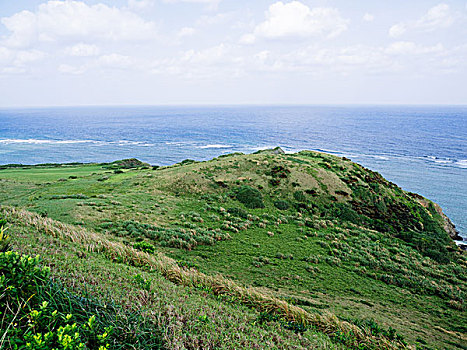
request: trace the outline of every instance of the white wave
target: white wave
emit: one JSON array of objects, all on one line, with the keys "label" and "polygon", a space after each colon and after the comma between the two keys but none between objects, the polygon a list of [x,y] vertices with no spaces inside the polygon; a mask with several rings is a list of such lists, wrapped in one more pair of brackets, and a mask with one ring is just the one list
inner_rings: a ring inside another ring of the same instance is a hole
[{"label": "white wave", "polygon": [[435,163],[442,164],[449,164],[453,163],[453,161],[448,159],[437,159],[433,160]]},{"label": "white wave", "polygon": [[433,156],[425,156],[423,157],[418,157],[416,158],[420,159],[438,164],[442,166],[449,166],[461,168],[467,168],[467,159],[455,160],[457,159],[447,158],[441,158]]},{"label": "white wave", "polygon": [[0,140],[0,144],[65,144],[86,143],[98,143],[101,141],[89,140],[56,140],[36,139],[2,139],[4,140]]},{"label": "white wave", "polygon": [[167,145],[180,146],[187,145],[191,145],[195,144],[195,141],[168,141],[164,143]]},{"label": "white wave", "polygon": [[364,155],[370,157],[371,157],[375,159],[384,160],[389,160],[389,158],[385,156],[377,155]]},{"label": "white wave", "polygon": [[342,154],[342,152],[335,150],[320,148],[316,149],[317,153],[318,152],[333,154],[338,155]]},{"label": "white wave", "polygon": [[36,139],[4,139],[0,140],[0,144],[25,144],[48,145],[73,144],[93,144],[102,146],[103,145],[136,146],[142,146],[147,147],[154,146],[154,144],[146,142],[138,141],[121,140],[115,141],[111,141],[89,140],[90,139],[82,140],[58,140]]},{"label": "white wave", "polygon": [[149,147],[154,146],[154,144],[141,141],[134,141],[124,140],[120,140],[118,141],[112,141],[107,143],[109,144],[113,144],[121,146],[140,146]]},{"label": "white wave", "polygon": [[228,148],[232,148],[232,146],[231,145],[215,144],[209,144],[207,145],[199,146],[196,148],[205,149],[211,149]]}]

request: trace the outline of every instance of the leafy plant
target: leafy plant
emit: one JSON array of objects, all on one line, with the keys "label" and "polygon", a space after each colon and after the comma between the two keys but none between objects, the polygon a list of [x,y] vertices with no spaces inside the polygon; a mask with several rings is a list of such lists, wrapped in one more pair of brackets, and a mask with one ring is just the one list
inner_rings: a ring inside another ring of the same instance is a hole
[{"label": "leafy plant", "polygon": [[239,188],[238,188],[235,195],[236,199],[245,205],[245,207],[253,209],[258,208],[264,208],[264,205],[262,196],[259,190],[256,189],[249,186],[243,186]]},{"label": "leafy plant", "polygon": [[288,202],[287,201],[279,200],[277,201],[275,201],[274,204],[275,207],[280,210],[288,210],[290,206]]},{"label": "leafy plant", "polygon": [[155,250],[155,247],[151,244],[147,242],[143,241],[142,242],[138,242],[133,245],[134,248],[141,251],[152,254]]},{"label": "leafy plant", "polygon": [[79,296],[72,294],[59,284],[50,279],[50,268],[40,265],[40,258],[23,255],[13,251],[0,252],[0,348],[13,349],[44,350],[54,349],[59,350],[88,350],[92,349],[101,350],[148,349],[160,349],[160,339],[152,328],[150,332],[146,331],[146,322],[141,320],[140,316],[123,310],[110,302],[104,303],[94,299],[86,294]]},{"label": "leafy plant", "polygon": [[10,245],[9,244],[10,238],[8,234],[7,236],[6,230],[7,230],[4,225],[5,220],[0,220],[0,252],[5,252],[8,250],[9,250]]},{"label": "leafy plant", "polygon": [[307,199],[303,192],[298,190],[297,192],[296,190],[293,194],[294,199],[298,201],[299,202],[306,202]]}]

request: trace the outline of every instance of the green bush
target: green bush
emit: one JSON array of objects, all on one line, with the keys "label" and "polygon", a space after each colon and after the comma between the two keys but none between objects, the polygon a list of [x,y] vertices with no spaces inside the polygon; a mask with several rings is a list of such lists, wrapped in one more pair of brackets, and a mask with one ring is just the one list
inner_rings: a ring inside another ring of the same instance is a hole
[{"label": "green bush", "polygon": [[147,322],[138,314],[133,313],[116,306],[110,301],[103,303],[90,297],[86,294],[79,296],[70,293],[63,287],[49,278],[50,272],[49,268],[41,266],[39,257],[32,257],[11,251],[0,252],[0,348],[11,349],[47,350],[51,349],[62,350],[83,350],[94,349],[98,350],[149,349],[161,349],[161,337],[154,325]]},{"label": "green bush", "polygon": [[155,249],[155,247],[151,244],[147,242],[142,241],[142,242],[135,243],[133,246],[133,248],[150,254],[154,253]]},{"label": "green bush", "polygon": [[89,199],[89,197],[83,194],[73,194],[69,195],[52,195],[50,198],[51,200],[56,199]]},{"label": "green bush", "polygon": [[294,199],[298,201],[299,202],[305,202],[307,199],[303,192],[304,191],[295,191],[293,194]]},{"label": "green bush", "polygon": [[288,210],[290,206],[288,202],[287,201],[279,200],[277,201],[275,201],[274,204],[275,207],[280,210]]},{"label": "green bush", "polygon": [[[112,331],[111,327],[104,330],[95,327],[96,316],[91,316],[81,323],[70,313],[65,314],[54,308],[49,300],[43,300],[44,294],[47,298],[52,296],[43,293],[50,282],[49,278],[50,268],[39,266],[39,256],[34,258],[11,251],[0,253],[0,311],[2,316],[0,322],[0,337],[7,340],[7,347],[13,349],[32,349],[36,350],[49,349],[65,349],[69,350],[98,348],[102,350],[109,349],[108,339]],[[54,293],[53,298],[57,298],[60,294]],[[66,305],[70,300],[61,300]]]},{"label": "green bush", "polygon": [[259,208],[264,208],[264,204],[263,201],[262,196],[259,190],[256,189],[249,186],[243,186],[236,190],[236,199],[242,203],[248,208],[252,209]]},{"label": "green bush", "polygon": [[234,216],[239,217],[245,219],[248,217],[248,212],[240,208],[234,207],[233,208],[229,208],[228,207],[227,212]]},{"label": "green bush", "polygon": [[360,221],[359,215],[357,213],[351,206],[346,203],[335,203],[332,210],[333,215],[343,221],[349,221],[353,223],[359,223]]}]

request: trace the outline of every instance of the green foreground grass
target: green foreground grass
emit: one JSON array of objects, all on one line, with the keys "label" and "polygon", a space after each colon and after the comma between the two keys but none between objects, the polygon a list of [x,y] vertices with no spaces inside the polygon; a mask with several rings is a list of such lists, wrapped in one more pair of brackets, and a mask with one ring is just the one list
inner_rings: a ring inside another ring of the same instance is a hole
[{"label": "green foreground grass", "polygon": [[[267,320],[261,323],[260,313],[255,309],[244,306],[234,299],[230,302],[214,295],[207,285],[200,284],[188,287],[170,281],[148,265],[129,260],[119,262],[118,249],[122,248],[116,243],[114,250],[105,254],[98,248],[102,240],[94,241],[101,236],[89,235],[88,241],[76,238],[71,242],[72,236],[58,236],[56,232],[64,232],[63,227],[51,221],[44,222],[40,217],[23,212],[2,208],[2,215],[8,218],[13,250],[30,255],[40,255],[43,264],[51,267],[53,279],[79,295],[84,293],[93,298],[121,306],[134,317],[143,317],[147,328],[156,338],[160,337],[162,344],[150,348],[187,349],[199,348],[208,349],[245,349],[260,348],[283,349],[305,349],[309,348],[326,349],[347,349],[344,345],[334,343],[324,334],[310,329],[300,334],[284,328],[281,322]],[[126,348],[147,349],[147,343],[135,343],[126,344]],[[133,332],[139,332],[137,325],[133,324]],[[73,234],[75,228],[69,227],[69,233]],[[81,229],[76,228],[76,232],[84,233]],[[47,230],[51,234],[43,234]]]}]

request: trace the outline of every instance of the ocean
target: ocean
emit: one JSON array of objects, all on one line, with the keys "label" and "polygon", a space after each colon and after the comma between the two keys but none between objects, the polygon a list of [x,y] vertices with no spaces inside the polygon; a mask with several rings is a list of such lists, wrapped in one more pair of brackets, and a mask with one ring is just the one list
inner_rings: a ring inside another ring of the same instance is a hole
[{"label": "ocean", "polygon": [[455,224],[463,237],[467,240],[467,106],[228,106],[194,107],[90,107],[22,109],[0,109],[0,164],[14,163],[31,164],[55,162],[104,162],[133,157],[152,164],[167,165],[186,159],[205,160],[224,154],[234,152],[250,153],[262,149],[280,146],[288,153],[305,149],[325,152],[347,157],[371,169],[382,173],[384,177],[406,190],[418,193],[438,203]]}]

